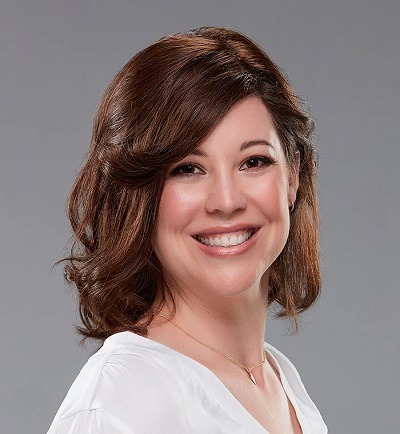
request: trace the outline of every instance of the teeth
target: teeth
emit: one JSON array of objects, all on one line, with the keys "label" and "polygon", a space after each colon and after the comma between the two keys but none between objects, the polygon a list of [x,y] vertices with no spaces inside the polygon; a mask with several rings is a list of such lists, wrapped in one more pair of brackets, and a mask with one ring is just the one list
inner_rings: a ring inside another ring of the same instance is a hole
[{"label": "teeth", "polygon": [[239,245],[246,241],[253,235],[254,231],[255,230],[251,229],[246,232],[238,236],[234,235],[230,236],[224,235],[220,237],[215,236],[205,237],[196,236],[197,240],[206,245],[213,246],[221,246],[225,247]]},{"label": "teeth", "polygon": [[231,235],[229,242],[230,245],[237,245],[238,243],[238,239],[236,235],[232,236]]},{"label": "teeth", "polygon": [[225,247],[229,246],[230,242],[230,241],[227,236],[225,236],[225,235],[221,237],[221,246]]}]

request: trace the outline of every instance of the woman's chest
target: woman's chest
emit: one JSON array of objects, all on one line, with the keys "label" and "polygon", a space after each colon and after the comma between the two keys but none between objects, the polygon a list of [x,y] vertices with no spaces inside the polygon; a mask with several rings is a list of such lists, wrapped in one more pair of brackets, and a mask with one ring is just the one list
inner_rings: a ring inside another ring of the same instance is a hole
[{"label": "woman's chest", "polygon": [[267,430],[269,434],[303,434],[294,408],[287,396],[279,380],[268,382],[263,390],[252,388],[254,385],[222,378],[220,379],[237,400],[247,411],[256,420]]}]

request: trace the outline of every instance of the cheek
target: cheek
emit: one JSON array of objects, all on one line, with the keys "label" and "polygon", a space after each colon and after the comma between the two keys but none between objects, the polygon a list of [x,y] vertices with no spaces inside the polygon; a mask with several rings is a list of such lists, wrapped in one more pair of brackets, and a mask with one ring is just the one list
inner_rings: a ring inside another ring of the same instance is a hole
[{"label": "cheek", "polygon": [[[202,198],[202,191],[194,191],[193,186],[187,186],[187,188],[181,184],[178,189],[177,184],[172,183],[170,184],[166,183],[161,196],[156,223],[153,246],[156,254],[160,259],[164,256],[162,252],[167,252],[182,239],[181,235],[185,235],[185,229],[189,233],[188,227],[199,209]],[[169,242],[172,238],[174,243]]]},{"label": "cheek", "polygon": [[272,216],[280,217],[284,211],[285,213],[287,206],[287,183],[285,178],[279,170],[275,172],[271,171],[263,181],[253,185],[252,194],[253,199],[256,200],[260,207],[266,211]]},{"label": "cheek", "polygon": [[201,199],[201,193],[199,192],[193,191],[193,187],[184,189],[181,185],[178,189],[176,185],[172,184],[170,185],[166,185],[163,190],[159,206],[157,222],[160,227],[170,228],[183,226],[190,221],[189,218],[194,212],[197,209]]}]

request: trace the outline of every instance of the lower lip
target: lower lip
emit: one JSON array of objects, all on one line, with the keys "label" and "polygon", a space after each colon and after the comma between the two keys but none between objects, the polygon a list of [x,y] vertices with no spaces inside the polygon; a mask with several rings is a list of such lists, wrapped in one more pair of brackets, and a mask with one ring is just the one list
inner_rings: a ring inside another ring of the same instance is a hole
[{"label": "lower lip", "polygon": [[229,247],[217,246],[212,246],[206,245],[197,240],[198,239],[193,238],[196,243],[202,251],[211,256],[216,257],[224,257],[242,254],[252,247],[256,243],[258,236],[259,230],[258,228],[251,237],[246,241],[239,245]]}]

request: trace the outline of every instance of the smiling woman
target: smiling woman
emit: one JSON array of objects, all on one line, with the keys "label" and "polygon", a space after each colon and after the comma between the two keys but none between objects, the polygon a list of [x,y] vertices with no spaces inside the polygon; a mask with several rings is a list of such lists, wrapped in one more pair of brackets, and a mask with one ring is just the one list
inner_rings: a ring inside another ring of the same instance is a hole
[{"label": "smiling woman", "polygon": [[75,328],[85,338],[97,339],[101,345],[76,378],[51,425],[49,433],[327,433],[327,429],[319,411],[307,393],[295,366],[276,348],[264,341],[267,310],[273,303],[281,309],[274,316],[292,318],[294,330],[298,332],[298,315],[317,301],[321,284],[318,250],[318,216],[316,192],[316,152],[311,136],[315,125],[299,103],[284,75],[260,47],[241,33],[227,28],[206,27],[167,36],[139,52],[119,71],[106,90],[96,111],[89,155],[72,188],[68,203],[68,216],[72,225],[71,254],[58,262],[66,261],[65,278],[77,288],[82,325]]},{"label": "smiling woman", "polygon": [[197,291],[203,302],[218,308],[220,312],[231,312],[240,300],[229,296],[242,294],[242,299],[253,287],[259,303],[267,304],[266,288],[259,288],[263,273],[267,282],[270,268],[284,247],[288,236],[290,224],[288,203],[294,203],[298,185],[298,165],[290,172],[269,111],[258,96],[249,96],[236,103],[206,138],[199,145],[197,155],[187,157],[172,166],[170,175],[165,181],[159,205],[155,231],[154,250],[172,287],[181,294]]}]

